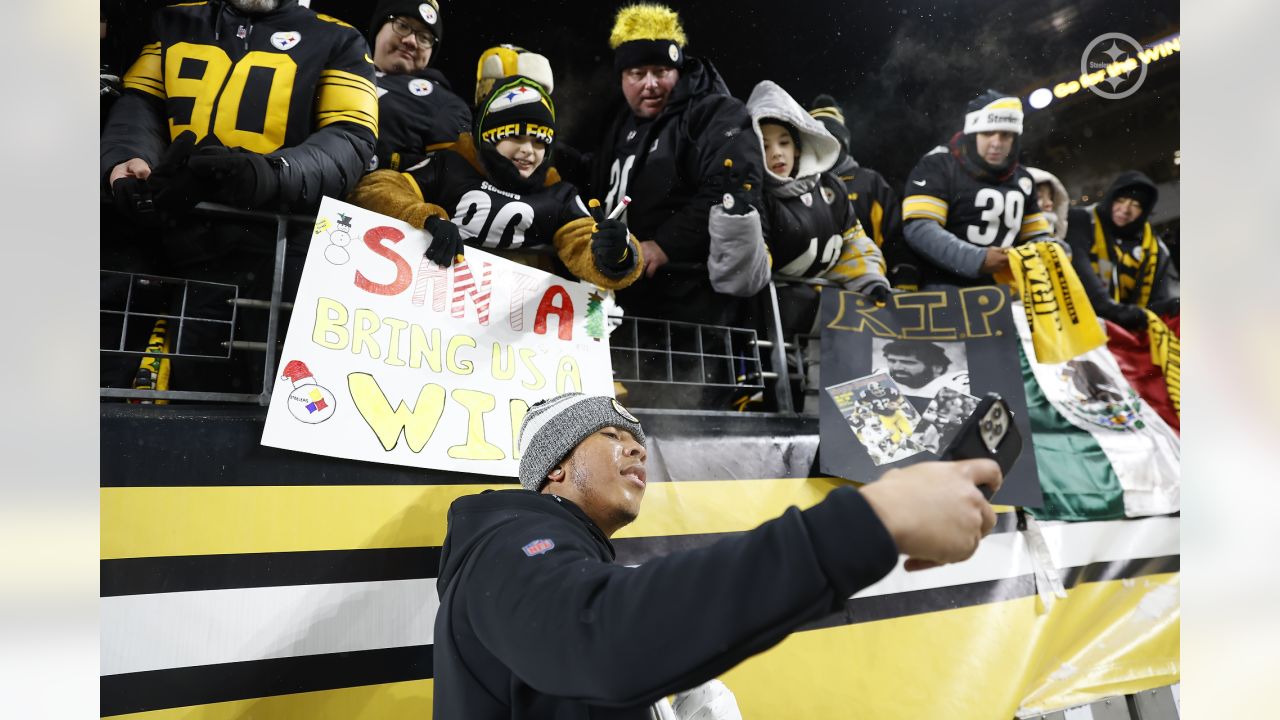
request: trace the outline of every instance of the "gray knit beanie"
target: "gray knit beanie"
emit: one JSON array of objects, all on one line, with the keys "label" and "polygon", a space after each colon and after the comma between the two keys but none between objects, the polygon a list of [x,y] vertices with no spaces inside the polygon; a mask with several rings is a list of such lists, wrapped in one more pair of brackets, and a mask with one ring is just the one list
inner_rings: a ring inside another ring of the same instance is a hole
[{"label": "gray knit beanie", "polygon": [[573,451],[576,446],[589,435],[605,427],[611,426],[628,431],[642,446],[647,442],[639,420],[614,399],[606,396],[591,396],[575,392],[563,394],[537,403],[530,408],[523,421],[517,445],[521,453],[519,476],[522,487],[535,492],[540,491],[551,469]]}]

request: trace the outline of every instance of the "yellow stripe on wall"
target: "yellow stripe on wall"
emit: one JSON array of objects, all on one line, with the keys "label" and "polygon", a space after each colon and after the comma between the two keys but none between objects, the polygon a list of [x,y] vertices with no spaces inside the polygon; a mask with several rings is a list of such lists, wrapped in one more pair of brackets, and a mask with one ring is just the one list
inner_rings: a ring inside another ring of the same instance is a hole
[{"label": "yellow stripe on wall", "polygon": [[117,720],[236,720],[293,720],[297,718],[312,720],[339,720],[409,718],[431,718],[434,680],[428,679],[250,699],[111,716]]},{"label": "yellow stripe on wall", "polygon": [[[443,544],[448,506],[457,498],[489,488],[514,488],[498,484],[442,486],[263,486],[241,487],[134,487],[101,489],[101,559],[218,554],[436,546]],[[653,483],[648,487],[639,519],[616,535],[626,537],[712,533],[748,530],[792,506],[809,507],[845,481],[826,478],[790,479]]]},{"label": "yellow stripe on wall", "polygon": [[1038,614],[1039,598],[1035,597],[794,634],[780,645],[739,665],[721,677],[734,693],[744,717],[791,718],[865,717],[880,720],[917,720],[924,718],[979,720],[1014,717],[1019,707],[1052,710],[1179,682],[1179,608],[1156,617],[1146,610],[1166,596],[1177,597],[1178,574],[1087,584],[1075,587],[1046,614]]}]

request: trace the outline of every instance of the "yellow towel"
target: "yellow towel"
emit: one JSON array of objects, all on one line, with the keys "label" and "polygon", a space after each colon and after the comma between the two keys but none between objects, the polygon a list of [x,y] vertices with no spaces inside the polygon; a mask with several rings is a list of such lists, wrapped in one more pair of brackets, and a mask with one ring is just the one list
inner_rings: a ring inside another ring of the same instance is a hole
[{"label": "yellow towel", "polygon": [[1105,344],[1106,338],[1076,273],[1061,247],[1054,242],[1034,242],[1009,249],[1009,257],[1013,289],[1021,298],[1031,332],[1033,345],[1038,361],[1045,364],[1061,363]]},{"label": "yellow towel", "polygon": [[1180,418],[1180,340],[1154,312],[1146,310],[1148,322],[1148,334],[1152,363],[1161,369],[1165,379],[1169,395],[1175,411]]}]

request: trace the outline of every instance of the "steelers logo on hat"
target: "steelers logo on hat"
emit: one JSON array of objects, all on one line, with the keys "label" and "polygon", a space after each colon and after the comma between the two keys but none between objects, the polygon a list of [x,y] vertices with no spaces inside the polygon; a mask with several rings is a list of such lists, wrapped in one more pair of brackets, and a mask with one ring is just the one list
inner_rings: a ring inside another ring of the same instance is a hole
[{"label": "steelers logo on hat", "polygon": [[419,5],[419,11],[421,16],[426,23],[431,26],[435,25],[438,19],[438,14],[436,9],[430,3],[423,3]]},{"label": "steelers logo on hat", "polygon": [[611,402],[614,409],[617,413],[625,419],[633,423],[637,423],[641,422],[619,403],[616,399],[612,399]]},{"label": "steelers logo on hat", "polygon": [[493,99],[488,108],[489,112],[496,112],[524,104],[542,102],[542,96],[538,91],[522,83],[515,86]]},{"label": "steelers logo on hat", "polygon": [[432,93],[433,89],[433,84],[428,80],[421,78],[414,78],[408,82],[408,88],[413,95],[420,96],[426,96]]},{"label": "steelers logo on hat", "polygon": [[668,55],[672,62],[679,62],[679,58],[680,54],[678,46],[674,43],[670,43],[668,49]]}]

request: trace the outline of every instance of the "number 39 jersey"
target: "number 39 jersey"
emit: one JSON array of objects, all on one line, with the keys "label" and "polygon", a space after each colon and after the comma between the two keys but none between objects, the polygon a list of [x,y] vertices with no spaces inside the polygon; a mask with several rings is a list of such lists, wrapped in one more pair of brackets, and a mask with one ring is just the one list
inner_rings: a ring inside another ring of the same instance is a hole
[{"label": "number 39 jersey", "polygon": [[503,190],[495,186],[463,156],[448,149],[435,153],[421,164],[402,174],[412,181],[423,201],[441,206],[448,212],[468,243],[488,248],[514,248],[552,243],[556,232],[568,223],[590,216],[572,183],[560,182],[530,192],[518,193]]},{"label": "number 39 jersey", "polygon": [[[911,173],[905,188],[903,204],[904,223],[920,218],[936,221],[957,238],[980,247],[1009,247],[1035,236],[1048,233],[1048,224],[1035,202],[1034,183],[1029,173],[1021,165],[1006,179],[1000,183],[982,181],[970,175],[946,148],[938,148],[923,157]],[[926,282],[940,282],[970,286],[974,281],[931,267],[923,268],[926,275],[935,274],[935,278],[925,277]]]}]

